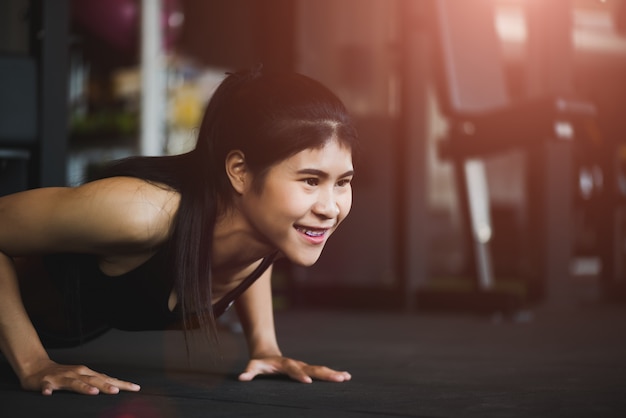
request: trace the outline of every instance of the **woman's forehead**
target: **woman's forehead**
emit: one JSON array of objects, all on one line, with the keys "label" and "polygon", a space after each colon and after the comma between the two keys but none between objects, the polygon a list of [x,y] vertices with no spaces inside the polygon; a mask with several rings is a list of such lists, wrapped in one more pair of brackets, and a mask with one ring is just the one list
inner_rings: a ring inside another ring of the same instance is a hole
[{"label": "woman's forehead", "polygon": [[350,147],[335,139],[325,142],[322,147],[308,148],[297,153],[282,162],[293,169],[300,169],[304,166],[317,167],[321,167],[328,166],[329,168],[340,167],[343,169],[352,169],[352,151]]}]

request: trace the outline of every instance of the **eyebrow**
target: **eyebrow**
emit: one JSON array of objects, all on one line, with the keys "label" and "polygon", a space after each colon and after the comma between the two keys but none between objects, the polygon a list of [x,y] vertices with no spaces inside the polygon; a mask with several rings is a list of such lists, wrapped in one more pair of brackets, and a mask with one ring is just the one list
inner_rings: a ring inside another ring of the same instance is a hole
[{"label": "eyebrow", "polygon": [[[308,169],[302,169],[297,171],[297,174],[302,175],[311,175],[320,177],[325,178],[329,177],[328,173],[324,171],[316,169],[306,168]],[[340,175],[338,178],[342,178],[352,176],[354,175],[354,170],[350,170]]]}]

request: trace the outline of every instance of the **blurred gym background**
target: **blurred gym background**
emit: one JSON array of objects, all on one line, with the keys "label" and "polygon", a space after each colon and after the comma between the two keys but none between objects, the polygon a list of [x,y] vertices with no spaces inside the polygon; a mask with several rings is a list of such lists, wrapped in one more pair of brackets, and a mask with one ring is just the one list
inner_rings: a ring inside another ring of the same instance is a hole
[{"label": "blurred gym background", "polygon": [[205,103],[226,72],[262,63],[265,67],[298,71],[324,82],[342,98],[353,115],[362,137],[362,153],[356,166],[353,212],[329,243],[318,264],[306,270],[281,263],[274,278],[276,308],[314,307],[392,311],[455,311],[522,318],[532,307],[544,304],[624,303],[626,291],[626,16],[625,0],[107,0],[3,0],[0,6],[0,195],[40,186],[77,185],[105,160],[136,154],[161,155],[184,152],[192,147]]}]

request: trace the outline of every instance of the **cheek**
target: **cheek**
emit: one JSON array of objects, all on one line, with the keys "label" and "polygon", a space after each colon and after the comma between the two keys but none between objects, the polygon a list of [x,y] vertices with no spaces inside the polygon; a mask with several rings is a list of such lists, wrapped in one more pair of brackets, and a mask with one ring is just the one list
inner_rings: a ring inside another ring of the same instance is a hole
[{"label": "cheek", "polygon": [[298,190],[286,188],[279,193],[275,194],[274,206],[276,210],[276,214],[281,214],[287,217],[300,217],[307,213],[308,208],[311,204],[310,200],[307,195],[300,193]]},{"label": "cheek", "polygon": [[352,203],[352,193],[346,193],[346,195],[339,198],[337,202],[338,205],[340,210],[340,220],[343,220],[349,213],[351,209]]}]

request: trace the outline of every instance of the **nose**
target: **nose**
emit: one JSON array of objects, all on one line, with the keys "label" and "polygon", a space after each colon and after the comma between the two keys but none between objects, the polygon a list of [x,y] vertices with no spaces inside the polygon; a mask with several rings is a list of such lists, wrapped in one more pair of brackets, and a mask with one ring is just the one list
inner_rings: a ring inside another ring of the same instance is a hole
[{"label": "nose", "polygon": [[328,219],[336,218],[340,214],[340,209],[335,195],[333,190],[322,190],[318,195],[317,201],[313,207],[313,212],[319,216]]}]

